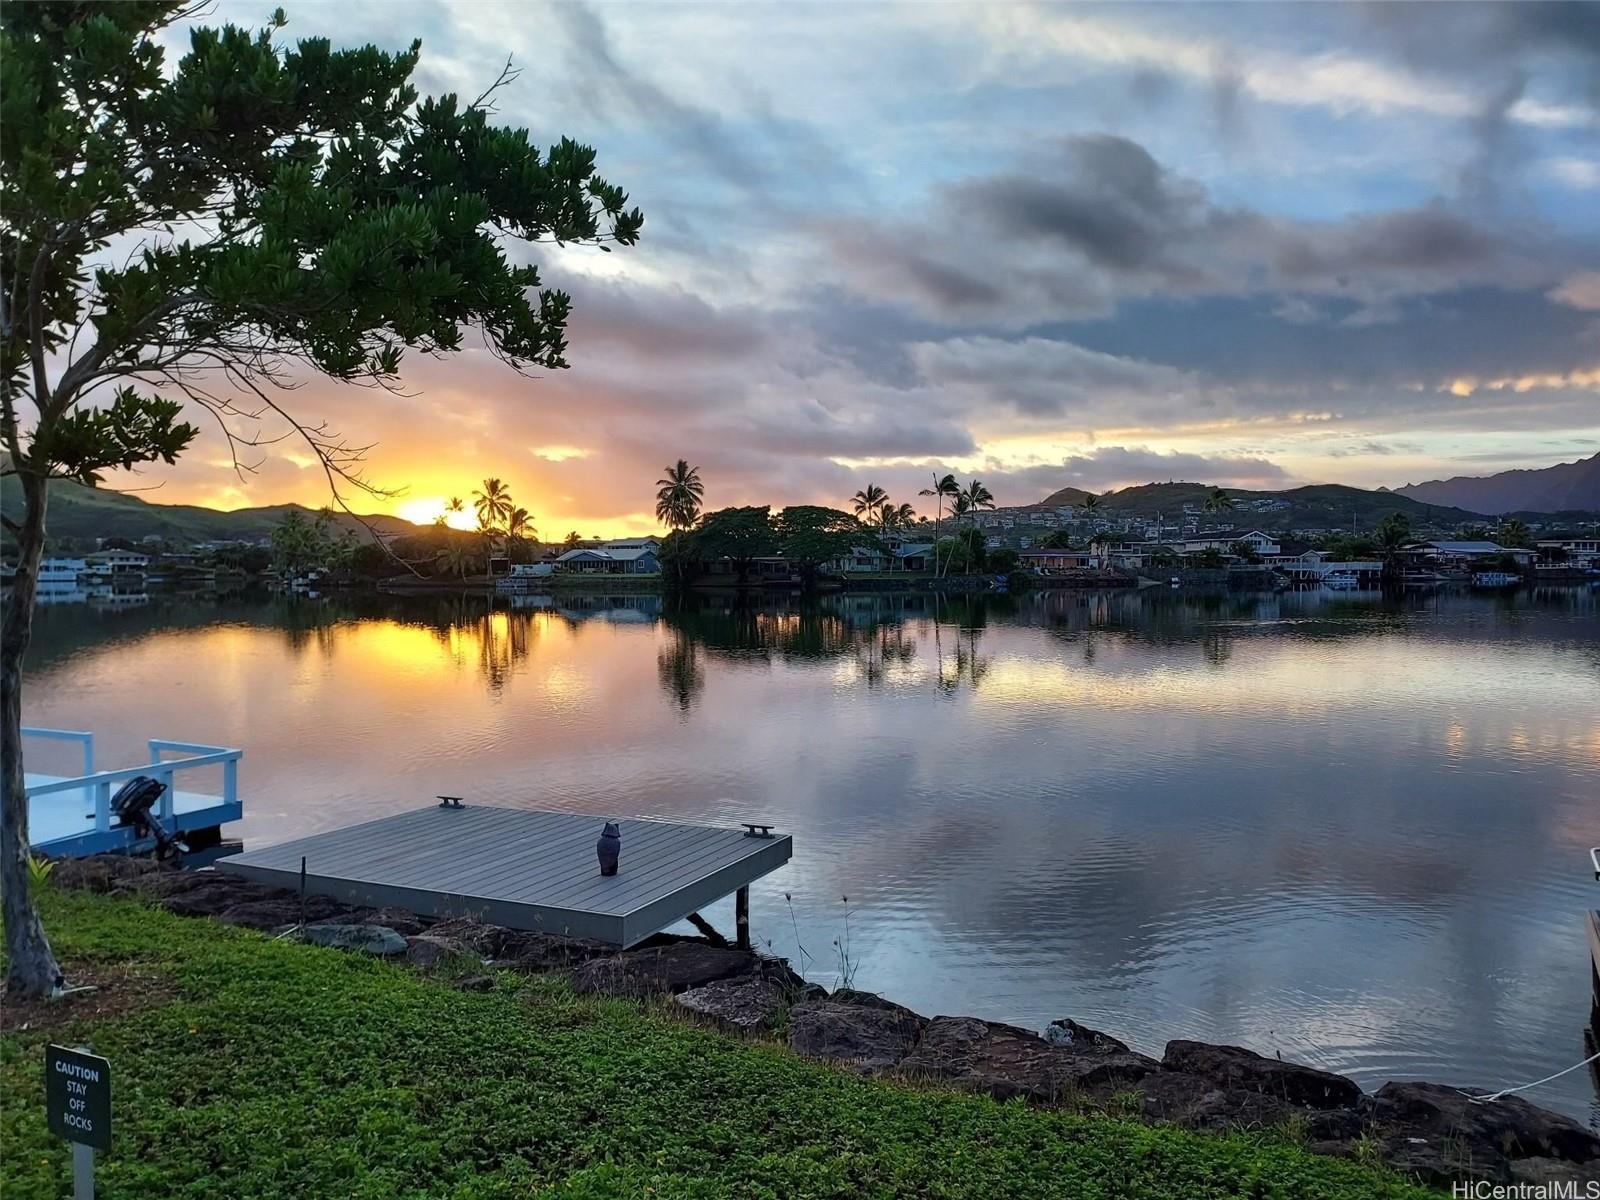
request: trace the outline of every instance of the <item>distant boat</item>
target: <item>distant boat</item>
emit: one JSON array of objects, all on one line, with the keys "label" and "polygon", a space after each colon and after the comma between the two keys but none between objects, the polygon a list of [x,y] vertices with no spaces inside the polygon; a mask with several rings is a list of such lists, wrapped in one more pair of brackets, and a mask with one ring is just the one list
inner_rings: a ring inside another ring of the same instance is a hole
[{"label": "distant boat", "polygon": [[1359,579],[1353,572],[1343,571],[1334,571],[1323,576],[1322,583],[1325,588],[1332,590],[1356,590],[1360,585]]},{"label": "distant boat", "polygon": [[1522,581],[1519,575],[1503,571],[1481,571],[1472,573],[1470,584],[1473,588],[1482,589],[1503,589],[1518,586]]}]

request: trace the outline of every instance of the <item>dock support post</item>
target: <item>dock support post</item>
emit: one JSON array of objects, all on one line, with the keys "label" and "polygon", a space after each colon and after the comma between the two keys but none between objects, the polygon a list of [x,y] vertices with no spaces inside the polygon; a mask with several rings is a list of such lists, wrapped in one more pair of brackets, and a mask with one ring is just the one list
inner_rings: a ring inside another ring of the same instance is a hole
[{"label": "dock support post", "polygon": [[738,949],[747,950],[751,948],[749,924],[749,889],[748,885],[738,888],[736,894],[736,945]]},{"label": "dock support post", "polygon": [[711,945],[721,948],[728,948],[729,944],[725,936],[718,931],[699,912],[689,913],[685,919],[703,935]]}]

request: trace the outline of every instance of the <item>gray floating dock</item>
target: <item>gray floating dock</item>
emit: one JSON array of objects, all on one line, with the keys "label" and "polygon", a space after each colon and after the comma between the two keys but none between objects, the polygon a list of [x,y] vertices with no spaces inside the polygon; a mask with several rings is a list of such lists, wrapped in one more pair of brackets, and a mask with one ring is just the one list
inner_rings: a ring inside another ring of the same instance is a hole
[{"label": "gray floating dock", "polygon": [[278,886],[298,889],[302,856],[306,859],[306,891],[359,905],[404,907],[434,917],[471,914],[507,927],[599,940],[627,948],[780,867],[792,857],[792,839],[789,835],[752,836],[740,830],[642,819],[618,819],[622,841],[620,873],[601,877],[594,847],[605,817],[465,804],[457,809],[432,806],[223,858],[216,869]]}]

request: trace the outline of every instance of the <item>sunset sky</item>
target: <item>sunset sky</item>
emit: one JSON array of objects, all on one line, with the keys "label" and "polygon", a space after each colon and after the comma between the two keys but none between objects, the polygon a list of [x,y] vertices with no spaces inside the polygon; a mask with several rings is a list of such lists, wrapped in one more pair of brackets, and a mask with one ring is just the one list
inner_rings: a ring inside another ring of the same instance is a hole
[{"label": "sunset sky", "polygon": [[[1600,445],[1600,7],[1553,4],[1190,6],[512,4],[344,2],[288,5],[288,36],[423,47],[419,89],[478,95],[510,53],[522,76],[497,96],[498,116],[548,143],[566,134],[598,147],[601,174],[626,188],[647,217],[640,246],[610,254],[539,249],[547,280],[574,296],[568,372],[520,379],[481,350],[407,364],[403,399],[316,381],[294,396],[295,409],[368,443],[374,480],[409,491],[384,507],[423,519],[488,474],[506,478],[545,536],[648,529],[656,477],[677,456],[701,466],[709,504],[842,502],[869,480],[908,500],[934,469],[982,476],[1002,504],[1030,502],[1067,483],[1095,490],[1169,477],[1264,488],[1327,480],[1371,486],[1574,460]],[[219,439],[203,438],[178,467],[145,474],[146,499],[227,507],[327,498],[312,458],[285,447],[242,484]],[[259,24],[274,5],[224,2],[207,20]]]}]

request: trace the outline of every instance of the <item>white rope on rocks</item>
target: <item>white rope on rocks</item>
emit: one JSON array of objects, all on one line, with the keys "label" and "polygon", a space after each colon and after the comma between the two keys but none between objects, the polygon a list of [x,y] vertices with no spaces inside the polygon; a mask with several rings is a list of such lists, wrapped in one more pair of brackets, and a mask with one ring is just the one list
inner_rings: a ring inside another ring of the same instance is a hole
[{"label": "white rope on rocks", "polygon": [[1600,1051],[1584,1060],[1546,1077],[1529,1083],[1506,1088],[1488,1095],[1475,1095],[1464,1092],[1460,1093],[1475,1103],[1485,1104],[1496,1101],[1508,1095],[1533,1088],[1556,1079],[1600,1060]]}]

